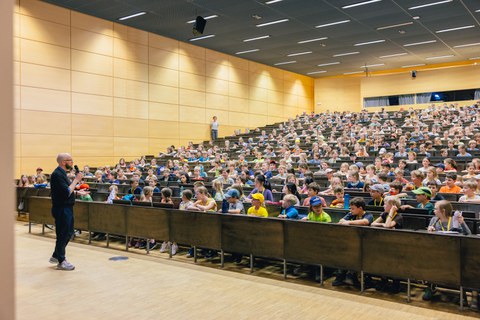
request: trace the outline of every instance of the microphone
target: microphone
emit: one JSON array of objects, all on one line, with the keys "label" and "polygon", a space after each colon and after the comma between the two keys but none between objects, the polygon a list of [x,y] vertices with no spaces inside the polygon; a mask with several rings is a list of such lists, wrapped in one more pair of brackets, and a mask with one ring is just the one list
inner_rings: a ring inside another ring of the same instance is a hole
[{"label": "microphone", "polygon": [[77,165],[74,165],[75,174],[78,174],[80,171]]}]

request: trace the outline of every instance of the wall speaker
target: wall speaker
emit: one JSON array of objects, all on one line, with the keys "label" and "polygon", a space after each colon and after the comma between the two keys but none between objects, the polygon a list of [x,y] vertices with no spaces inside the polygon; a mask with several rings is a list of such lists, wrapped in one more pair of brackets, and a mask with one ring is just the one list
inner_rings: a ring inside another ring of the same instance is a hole
[{"label": "wall speaker", "polygon": [[411,76],[412,78],[416,78],[417,74],[417,71],[413,70],[415,71],[411,71]]},{"label": "wall speaker", "polygon": [[196,36],[203,34],[204,29],[206,24],[206,20],[202,17],[201,16],[197,16],[195,21],[193,25],[193,34]]}]

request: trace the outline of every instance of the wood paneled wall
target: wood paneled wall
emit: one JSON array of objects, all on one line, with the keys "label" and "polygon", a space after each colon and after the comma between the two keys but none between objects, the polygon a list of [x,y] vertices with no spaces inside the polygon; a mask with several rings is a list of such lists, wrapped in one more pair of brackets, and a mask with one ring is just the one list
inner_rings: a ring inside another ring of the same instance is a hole
[{"label": "wood paneled wall", "polygon": [[285,120],[303,112],[313,110],[313,78],[281,70],[89,16],[35,0],[17,0],[14,16],[15,130],[15,151],[16,175],[33,172],[38,165],[48,171],[54,169],[56,153],[64,151],[71,152],[77,164],[103,165],[116,162],[121,157],[132,159],[145,154],[156,154],[172,144],[177,146],[209,138],[209,124],[213,115],[217,115],[220,123],[220,136],[232,134],[234,129],[245,129]]},{"label": "wood paneled wall", "polygon": [[[363,98],[370,97],[414,93],[480,88],[480,65],[472,63],[466,66],[430,70],[426,69],[417,71],[417,77],[413,79],[410,75],[410,71],[394,74],[387,75],[357,76],[329,78],[319,79],[315,80],[315,112],[322,112],[328,109],[345,111],[348,110],[360,111],[363,104]],[[388,110],[392,110],[412,107],[408,104],[407,106],[389,107]],[[470,104],[471,101],[459,102],[459,105]],[[379,108],[368,108],[368,110],[374,111]]]}]

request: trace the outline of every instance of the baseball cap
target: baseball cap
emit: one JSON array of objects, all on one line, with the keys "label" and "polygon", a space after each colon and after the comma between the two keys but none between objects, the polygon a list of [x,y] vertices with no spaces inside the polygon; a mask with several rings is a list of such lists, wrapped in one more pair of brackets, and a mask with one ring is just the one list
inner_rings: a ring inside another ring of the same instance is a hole
[{"label": "baseball cap", "polygon": [[375,185],[371,185],[370,188],[371,191],[376,191],[380,193],[384,193],[385,191],[384,187],[380,184],[373,184]]},{"label": "baseball cap", "polygon": [[322,205],[322,201],[320,197],[318,196],[313,196],[313,198],[312,196],[309,202],[311,207],[312,206]]},{"label": "baseball cap", "polygon": [[325,171],[325,173],[329,173],[334,172],[334,170],[330,168],[327,168]]},{"label": "baseball cap", "polygon": [[252,199],[259,200],[262,204],[264,201],[264,197],[262,193],[256,193],[252,195]]},{"label": "baseball cap", "polygon": [[230,189],[224,196],[225,199],[228,199],[232,197],[237,198],[237,199],[240,198],[240,194],[238,190],[234,189]]},{"label": "baseball cap", "polygon": [[427,187],[421,187],[412,191],[413,193],[419,195],[423,195],[421,194],[428,196],[426,197],[431,197],[432,195],[432,194],[431,190]]},{"label": "baseball cap", "polygon": [[362,168],[364,166],[362,162],[356,162],[355,164],[358,168]]},{"label": "baseball cap", "polygon": [[434,167],[443,168],[441,169],[445,170],[445,165],[442,163],[438,163],[434,165]]},{"label": "baseball cap", "polygon": [[89,185],[85,183],[83,184],[82,184],[79,186],[78,187],[79,190],[89,190]]},{"label": "baseball cap", "polygon": [[382,154],[386,153],[386,149],[385,148],[381,148],[379,151],[379,154]]}]

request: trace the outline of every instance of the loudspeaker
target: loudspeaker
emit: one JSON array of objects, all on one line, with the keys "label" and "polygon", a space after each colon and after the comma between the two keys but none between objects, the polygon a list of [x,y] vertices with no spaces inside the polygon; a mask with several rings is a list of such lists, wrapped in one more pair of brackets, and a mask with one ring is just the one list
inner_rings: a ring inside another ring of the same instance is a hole
[{"label": "loudspeaker", "polygon": [[201,16],[197,16],[195,21],[193,25],[193,34],[196,36],[202,34],[203,34],[204,29],[206,24],[206,20],[202,17]]},{"label": "loudspeaker", "polygon": [[413,70],[415,71],[411,71],[411,76],[412,78],[416,78],[417,74],[417,71]]}]

